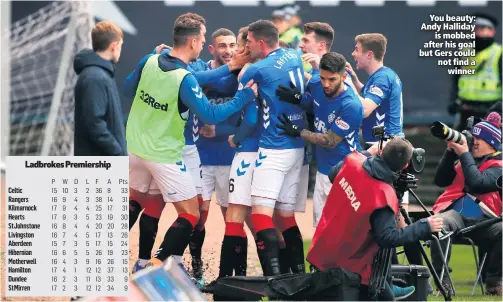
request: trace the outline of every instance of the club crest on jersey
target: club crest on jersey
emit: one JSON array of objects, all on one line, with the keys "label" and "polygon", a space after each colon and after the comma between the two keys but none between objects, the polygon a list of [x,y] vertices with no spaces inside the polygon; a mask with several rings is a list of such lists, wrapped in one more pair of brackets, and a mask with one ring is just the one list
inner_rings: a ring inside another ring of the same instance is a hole
[{"label": "club crest on jersey", "polygon": [[349,124],[342,120],[341,117],[338,117],[335,122],[335,123],[340,129],[345,130],[349,130],[350,127]]},{"label": "club crest on jersey", "polygon": [[328,117],[328,121],[330,124],[334,122],[335,118],[335,114],[333,113],[331,113]]},{"label": "club crest on jersey", "polygon": [[370,88],[370,93],[374,94],[380,97],[383,97],[384,94],[382,90],[378,87],[374,85],[373,84]]}]

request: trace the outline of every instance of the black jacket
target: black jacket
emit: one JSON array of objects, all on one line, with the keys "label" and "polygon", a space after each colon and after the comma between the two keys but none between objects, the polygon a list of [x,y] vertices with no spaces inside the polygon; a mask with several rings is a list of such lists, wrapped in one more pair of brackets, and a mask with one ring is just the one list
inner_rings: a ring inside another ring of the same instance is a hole
[{"label": "black jacket", "polygon": [[435,184],[440,187],[446,187],[451,185],[456,175],[454,168],[456,161],[459,160],[462,168],[465,179],[465,186],[464,191],[471,194],[481,194],[498,191],[499,190],[496,183],[497,178],[502,175],[502,167],[491,167],[481,172],[478,169],[482,163],[489,159],[497,159],[501,160],[502,156],[500,152],[488,155],[476,160],[472,157],[471,153],[467,152],[458,157],[455,152],[446,150],[437,168],[434,180]]},{"label": "black jacket", "polygon": [[[370,217],[370,221],[374,238],[381,248],[390,248],[416,242],[424,239],[428,239],[430,235],[430,227],[425,218],[402,229],[398,228],[395,214],[390,207],[375,209]],[[363,164],[363,168],[374,178],[392,185],[395,177],[393,173],[386,164],[383,159],[378,156],[368,157]],[[340,169],[344,161],[341,161],[329,171],[329,178],[332,183]],[[364,152],[367,156],[370,154]]]},{"label": "black jacket", "polygon": [[75,88],[75,120],[74,143],[74,156],[116,156],[127,155],[125,130],[120,98],[114,77],[115,68],[113,62],[105,60],[89,49],[85,49],[78,53],[74,60],[74,70],[78,74],[78,78]]}]

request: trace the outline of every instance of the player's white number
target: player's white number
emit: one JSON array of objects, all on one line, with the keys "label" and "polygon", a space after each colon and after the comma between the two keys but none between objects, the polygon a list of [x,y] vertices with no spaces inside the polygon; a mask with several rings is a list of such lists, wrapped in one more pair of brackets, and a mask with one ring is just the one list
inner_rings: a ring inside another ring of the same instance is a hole
[{"label": "player's white number", "polygon": [[300,90],[303,95],[304,91],[304,80],[303,82],[304,76],[301,69],[302,68],[297,68],[294,70],[290,70],[288,71],[291,82],[295,85],[296,88]]}]

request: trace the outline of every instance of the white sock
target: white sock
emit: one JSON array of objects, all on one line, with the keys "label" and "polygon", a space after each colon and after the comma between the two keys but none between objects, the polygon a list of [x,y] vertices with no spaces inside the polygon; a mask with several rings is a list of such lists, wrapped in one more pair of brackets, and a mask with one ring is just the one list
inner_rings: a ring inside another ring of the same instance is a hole
[{"label": "white sock", "polygon": [[146,265],[149,261],[149,259],[138,259],[138,264],[141,266],[146,266]]}]

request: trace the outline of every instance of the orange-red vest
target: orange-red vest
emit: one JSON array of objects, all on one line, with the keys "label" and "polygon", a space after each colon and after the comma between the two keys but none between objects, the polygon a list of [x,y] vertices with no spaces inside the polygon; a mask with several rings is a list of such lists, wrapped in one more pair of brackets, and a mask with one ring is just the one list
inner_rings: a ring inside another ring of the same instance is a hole
[{"label": "orange-red vest", "polygon": [[398,200],[392,186],[386,183],[373,178],[363,167],[366,157],[355,151],[347,156],[341,169],[334,181],[326,202],[320,221],[315,232],[307,258],[309,262],[321,270],[325,270],[338,267],[357,273],[361,276],[362,283],[368,285],[372,269],[373,260],[379,248],[372,234],[370,220],[370,216],[374,210],[388,206],[397,214],[398,210]]}]

